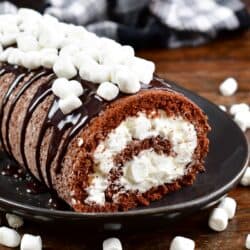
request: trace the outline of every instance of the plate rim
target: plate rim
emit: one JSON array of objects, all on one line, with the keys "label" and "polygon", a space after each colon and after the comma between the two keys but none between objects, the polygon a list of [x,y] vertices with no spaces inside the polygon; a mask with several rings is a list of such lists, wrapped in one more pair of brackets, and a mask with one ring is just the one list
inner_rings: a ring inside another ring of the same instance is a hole
[{"label": "plate rim", "polygon": [[[232,180],[222,187],[216,190],[211,193],[192,200],[171,205],[166,205],[158,207],[151,208],[147,207],[143,207],[137,210],[133,210],[114,212],[80,212],[61,210],[57,210],[46,208],[40,208],[35,206],[29,205],[25,205],[22,203],[13,201],[0,197],[0,207],[4,206],[4,208],[15,210],[16,213],[22,210],[27,212],[27,217],[29,214],[33,214],[37,216],[56,217],[64,217],[64,219],[77,219],[100,218],[112,218],[123,217],[140,216],[151,215],[161,213],[173,213],[177,212],[194,207],[201,207],[215,200],[219,197],[225,194],[232,188],[236,185],[244,173],[247,167],[248,163],[248,159],[250,154],[248,148],[248,143],[246,137],[242,131],[238,126],[231,118],[228,114],[221,110],[217,105],[205,98],[196,93],[181,86],[175,83],[170,80],[160,79],[165,81],[173,87],[173,89],[179,93],[184,94],[186,93],[204,102],[204,101],[208,103],[215,109],[223,115],[236,128],[241,136],[242,142],[244,142],[243,147],[246,152],[246,156],[239,167],[242,170],[236,174]],[[191,101],[195,103],[192,99]]]}]

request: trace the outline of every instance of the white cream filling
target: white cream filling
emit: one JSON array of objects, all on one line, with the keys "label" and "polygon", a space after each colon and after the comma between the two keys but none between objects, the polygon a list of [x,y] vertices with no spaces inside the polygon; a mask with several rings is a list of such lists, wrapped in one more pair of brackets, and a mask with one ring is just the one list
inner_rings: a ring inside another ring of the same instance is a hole
[{"label": "white cream filling", "polygon": [[166,183],[170,183],[179,178],[185,175],[186,169],[186,165],[192,161],[192,156],[197,145],[197,134],[194,125],[180,117],[168,117],[164,111],[160,110],[155,117],[155,112],[149,115],[141,112],[136,116],[126,118],[117,128],[110,132],[106,139],[99,144],[94,153],[95,173],[93,174],[94,178],[87,190],[88,196],[85,202],[90,203],[94,202],[100,205],[105,204],[105,197],[104,192],[109,185],[108,179],[110,170],[117,167],[113,161],[113,157],[123,150],[135,139],[142,140],[148,138],[160,136],[165,139],[170,141],[175,156],[159,155],[152,149],[144,150],[123,165],[123,175],[117,180],[116,184],[123,187],[120,192],[124,192],[130,190],[137,190],[141,192],[145,192],[151,188]]}]

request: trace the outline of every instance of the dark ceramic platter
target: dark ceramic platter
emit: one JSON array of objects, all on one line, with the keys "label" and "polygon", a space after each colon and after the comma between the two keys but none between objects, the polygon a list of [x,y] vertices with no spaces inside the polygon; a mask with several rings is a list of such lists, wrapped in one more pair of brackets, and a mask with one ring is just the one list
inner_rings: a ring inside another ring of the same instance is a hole
[{"label": "dark ceramic platter", "polygon": [[3,210],[7,210],[20,215],[28,219],[38,222],[46,222],[55,225],[60,225],[77,226],[102,230],[117,230],[135,228],[151,228],[171,221],[194,212],[214,202],[226,193],[238,183],[246,167],[248,155],[248,149],[246,140],[243,133],[227,114],[222,111],[215,105],[203,98],[174,84],[171,86],[192,100],[203,109],[209,118],[209,123],[213,131],[209,134],[210,142],[210,151],[206,159],[206,173],[199,174],[193,186],[184,188],[177,192],[167,195],[164,199],[154,202],[149,206],[140,208],[126,212],[108,213],[75,213],[67,208],[58,210],[49,208],[48,201],[51,195],[47,192],[36,195],[26,193],[27,184],[12,177],[0,176],[0,206]]}]

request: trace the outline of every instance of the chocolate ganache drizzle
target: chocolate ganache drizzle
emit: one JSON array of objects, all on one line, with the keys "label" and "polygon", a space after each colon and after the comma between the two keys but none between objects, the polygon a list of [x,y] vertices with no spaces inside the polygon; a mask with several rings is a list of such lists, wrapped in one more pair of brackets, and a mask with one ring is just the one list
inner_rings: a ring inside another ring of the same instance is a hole
[{"label": "chocolate ganache drizzle", "polygon": [[[39,134],[35,152],[36,160],[36,166],[39,176],[40,181],[46,184],[52,189],[53,187],[51,175],[51,164],[57,155],[56,162],[55,173],[60,173],[62,162],[66,153],[69,144],[72,140],[89,121],[103,110],[109,102],[102,99],[96,94],[96,92],[98,85],[81,79],[79,76],[75,80],[81,82],[84,90],[82,97],[81,95],[82,106],[68,115],[64,115],[60,109],[58,103],[59,100],[55,95],[44,120]],[[52,91],[52,85],[56,77],[52,70],[41,68],[34,71],[27,70],[21,67],[4,64],[0,72],[0,77],[7,73],[11,73],[14,74],[14,79],[10,85],[3,99],[0,110],[0,126],[1,130],[0,137],[5,151],[9,153],[12,156],[9,138],[9,129],[11,116],[18,101],[23,94],[28,90],[30,86],[43,77],[47,77],[45,83],[39,86],[36,92],[30,102],[26,111],[21,128],[20,149],[24,167],[29,171],[27,160],[25,153],[25,140],[27,128],[32,115],[38,106],[48,97],[53,94]],[[52,133],[49,143],[45,167],[45,173],[42,171],[40,159],[41,155],[40,149],[45,135],[49,128],[52,132]],[[142,90],[151,89],[169,89],[171,87],[166,83],[155,78],[149,85],[144,84],[140,85]],[[6,117],[6,121],[4,125],[6,127],[5,138],[5,142],[3,139],[2,132],[5,107],[11,96],[19,85],[20,83],[22,85],[11,101]],[[116,99],[126,96],[126,94],[120,93]],[[29,76],[27,81],[23,79],[28,76]]]}]

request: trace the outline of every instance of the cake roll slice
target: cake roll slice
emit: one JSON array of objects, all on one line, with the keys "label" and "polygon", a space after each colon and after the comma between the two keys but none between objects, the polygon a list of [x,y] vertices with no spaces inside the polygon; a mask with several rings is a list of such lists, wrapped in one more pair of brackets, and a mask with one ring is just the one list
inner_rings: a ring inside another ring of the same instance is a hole
[{"label": "cake roll slice", "polygon": [[168,193],[177,190],[186,185],[192,185],[198,173],[204,170],[204,161],[208,151],[209,142],[207,135],[210,129],[205,115],[199,107],[183,95],[172,90],[170,85],[161,79],[153,77],[155,68],[152,62],[136,57],[131,46],[124,46],[105,38],[100,38],[81,27],[62,23],[53,17],[22,8],[16,15],[0,16],[0,22],[12,25],[10,29],[5,29],[5,25],[0,26],[1,37],[0,42],[0,104],[0,140],[5,151],[32,175],[65,201],[77,212],[100,212],[123,211],[140,206],[149,205],[152,201],[161,199]]}]

